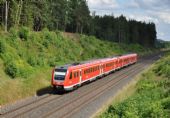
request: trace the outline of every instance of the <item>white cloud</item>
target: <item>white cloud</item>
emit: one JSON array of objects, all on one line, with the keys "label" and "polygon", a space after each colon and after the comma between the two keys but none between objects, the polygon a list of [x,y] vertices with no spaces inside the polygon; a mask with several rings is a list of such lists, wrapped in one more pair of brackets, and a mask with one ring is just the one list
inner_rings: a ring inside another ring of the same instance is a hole
[{"label": "white cloud", "polygon": [[124,6],[128,8],[139,8],[141,6],[136,2],[134,1],[136,0],[129,0],[129,2],[127,4],[126,2]]},{"label": "white cloud", "polygon": [[160,10],[158,11],[162,10],[160,11],[168,10],[169,12],[170,8],[170,1],[168,0],[131,0],[133,4],[138,4],[139,7],[144,10]]},{"label": "white cloud", "polygon": [[156,13],[160,19],[164,21],[165,23],[170,24],[170,13],[162,12],[158,12],[160,13]]},{"label": "white cloud", "polygon": [[159,35],[163,37],[164,35],[165,37],[165,33],[164,32],[160,32]]},{"label": "white cloud", "polygon": [[144,22],[150,22],[159,23],[159,20],[155,18],[151,17],[147,15],[145,15],[133,14],[133,15],[131,14],[127,16],[129,20],[130,19],[134,19],[138,21],[144,21],[142,22],[146,21]]},{"label": "white cloud", "polygon": [[117,4],[116,0],[88,0],[88,4],[90,8],[95,9],[93,8],[98,9],[111,9],[118,8],[118,2]]}]

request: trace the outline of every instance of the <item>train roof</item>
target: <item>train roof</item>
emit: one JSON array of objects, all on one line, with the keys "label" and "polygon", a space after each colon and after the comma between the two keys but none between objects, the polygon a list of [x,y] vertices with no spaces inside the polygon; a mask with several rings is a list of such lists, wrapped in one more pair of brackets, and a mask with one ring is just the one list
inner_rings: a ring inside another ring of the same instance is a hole
[{"label": "train roof", "polygon": [[59,69],[65,69],[66,70],[71,67],[75,67],[76,66],[78,68],[85,65],[89,66],[91,64],[96,63],[100,63],[104,61],[108,61],[114,58],[117,58],[127,56],[132,54],[132,55],[137,53],[128,53],[130,54],[125,54],[117,56],[113,56],[108,58],[96,59],[89,60],[80,62],[76,62],[74,63],[61,66],[57,66],[54,68]]},{"label": "train roof", "polygon": [[69,67],[80,66],[84,65],[85,64],[92,64],[98,62],[98,63],[105,60],[109,60],[114,58],[113,56],[112,58],[108,58],[98,59],[94,59],[80,62],[76,62],[74,63],[61,66],[57,66],[54,68],[61,69],[68,69]]}]

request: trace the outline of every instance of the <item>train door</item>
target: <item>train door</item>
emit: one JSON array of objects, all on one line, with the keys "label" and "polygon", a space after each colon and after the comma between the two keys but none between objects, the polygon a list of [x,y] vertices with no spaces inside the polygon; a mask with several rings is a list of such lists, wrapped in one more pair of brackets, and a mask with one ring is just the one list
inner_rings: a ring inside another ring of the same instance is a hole
[{"label": "train door", "polygon": [[104,74],[103,73],[103,65],[100,64],[100,75]]},{"label": "train door", "polygon": [[102,74],[101,67],[101,63],[99,67],[100,72],[100,76]]},{"label": "train door", "polygon": [[80,85],[82,82],[82,70],[80,69],[79,74],[80,75],[79,78],[80,76],[79,81]]},{"label": "train door", "polygon": [[104,64],[100,67],[102,67],[102,75],[104,72]]}]

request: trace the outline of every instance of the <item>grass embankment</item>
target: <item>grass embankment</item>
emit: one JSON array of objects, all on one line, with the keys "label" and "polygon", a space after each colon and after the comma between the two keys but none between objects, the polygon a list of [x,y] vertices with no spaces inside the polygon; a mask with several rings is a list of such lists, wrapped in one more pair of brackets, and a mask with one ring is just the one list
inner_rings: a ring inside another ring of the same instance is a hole
[{"label": "grass embankment", "polygon": [[9,33],[5,34],[6,33],[0,33],[0,94],[0,105],[8,103],[35,94],[37,90],[50,85],[51,71],[53,66],[82,60],[86,60],[94,58],[100,58],[109,56],[117,54],[120,54],[128,52],[136,52],[141,54],[148,53],[148,49],[142,47],[142,46],[135,44],[130,45],[120,44],[110,42],[97,39],[92,36],[76,35],[74,38],[74,35],[69,36],[70,35],[63,36],[63,33],[57,32],[51,32],[45,29],[41,32],[34,32],[24,27],[17,30],[12,28]]},{"label": "grass embankment", "polygon": [[141,75],[140,80],[133,89],[135,88],[136,90],[133,95],[129,97],[121,102],[117,103],[114,102],[113,104],[109,106],[107,110],[98,117],[103,118],[151,118],[169,118],[170,116],[170,52],[169,55],[167,55],[156,63],[153,66],[149,71]]}]

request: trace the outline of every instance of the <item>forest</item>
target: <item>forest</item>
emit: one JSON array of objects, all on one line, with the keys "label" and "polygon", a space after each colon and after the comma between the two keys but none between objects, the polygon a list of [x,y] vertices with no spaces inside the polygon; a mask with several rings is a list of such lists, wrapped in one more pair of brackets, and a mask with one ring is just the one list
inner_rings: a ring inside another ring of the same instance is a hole
[{"label": "forest", "polygon": [[113,42],[124,43],[128,44],[131,43],[138,44],[142,45],[146,47],[154,47],[157,38],[156,35],[156,28],[155,24],[151,22],[149,23],[136,21],[132,19],[128,19],[122,15],[118,17],[114,17],[113,15],[108,15],[102,16],[96,15],[95,11],[91,14],[86,0],[0,0],[0,30],[7,32],[12,28],[19,28],[23,26],[27,27],[31,30],[38,32],[43,30],[41,29],[47,28],[51,31],[61,31],[66,32],[77,33],[96,36],[98,38],[104,40],[108,40]]}]

